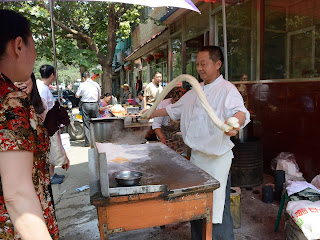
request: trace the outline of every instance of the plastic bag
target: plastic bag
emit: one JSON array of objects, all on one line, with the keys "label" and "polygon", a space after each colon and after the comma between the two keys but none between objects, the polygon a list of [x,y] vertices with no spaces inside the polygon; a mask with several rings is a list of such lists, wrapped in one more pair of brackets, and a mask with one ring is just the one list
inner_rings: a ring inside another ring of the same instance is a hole
[{"label": "plastic bag", "polygon": [[311,184],[315,186],[316,188],[320,190],[320,175],[316,175],[318,176],[315,176],[311,182]]},{"label": "plastic bag", "polygon": [[286,181],[291,180],[297,177],[302,177],[302,173],[299,170],[298,164],[296,162],[294,154],[293,154],[289,152],[281,152],[276,158],[271,161],[271,168],[273,171],[277,170],[281,170],[285,171],[286,175]]},{"label": "plastic bag", "polygon": [[299,227],[302,231],[306,238],[309,240],[319,239],[320,237],[320,221],[319,223],[320,215],[320,201],[313,202],[305,200],[302,200],[298,201],[289,201],[286,210],[293,220]]},{"label": "plastic bag", "polygon": [[60,135],[60,131],[58,131],[51,137],[50,138],[50,146],[49,159],[49,163],[55,166],[62,166],[67,163],[67,156],[61,141]]}]

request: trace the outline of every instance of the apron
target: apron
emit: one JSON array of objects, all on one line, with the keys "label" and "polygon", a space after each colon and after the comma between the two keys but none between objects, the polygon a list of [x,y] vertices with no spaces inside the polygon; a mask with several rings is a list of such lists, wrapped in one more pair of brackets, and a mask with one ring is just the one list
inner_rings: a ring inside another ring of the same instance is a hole
[{"label": "apron", "polygon": [[217,224],[221,224],[222,222],[224,208],[226,187],[227,182],[233,156],[233,152],[231,150],[224,154],[220,156],[212,155],[208,155],[199,151],[192,150],[191,155],[191,162],[212,176],[220,182],[220,187],[213,191],[213,206],[212,223]]}]

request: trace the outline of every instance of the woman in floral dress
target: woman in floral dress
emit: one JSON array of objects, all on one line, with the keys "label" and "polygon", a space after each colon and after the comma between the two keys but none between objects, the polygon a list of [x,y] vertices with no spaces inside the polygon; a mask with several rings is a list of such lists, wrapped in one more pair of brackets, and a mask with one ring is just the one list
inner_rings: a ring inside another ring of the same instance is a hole
[{"label": "woman in floral dress", "polygon": [[1,177],[0,206],[0,239],[9,240],[9,239],[40,240],[59,239],[58,228],[48,189],[49,177],[47,159],[47,155],[49,144],[49,139],[46,129],[39,125],[40,120],[25,92],[21,92],[12,82],[24,82],[28,80],[32,72],[36,54],[33,40],[28,22],[23,16],[12,11],[4,10],[0,10],[0,31],[2,35],[0,39],[0,173]]},{"label": "woman in floral dress", "polygon": [[112,106],[110,103],[112,98],[112,95],[109,93],[107,93],[103,95],[99,101],[99,118],[105,118],[110,116],[110,112],[109,111]]}]

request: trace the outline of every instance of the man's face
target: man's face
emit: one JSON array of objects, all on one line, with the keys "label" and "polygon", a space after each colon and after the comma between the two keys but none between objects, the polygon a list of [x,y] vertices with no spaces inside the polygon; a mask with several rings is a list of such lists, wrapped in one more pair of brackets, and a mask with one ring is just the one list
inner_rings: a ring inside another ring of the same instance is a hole
[{"label": "man's face", "polygon": [[219,70],[221,65],[221,61],[219,60],[216,62],[214,62],[210,59],[209,52],[205,51],[207,52],[199,52],[197,56],[196,67],[201,79],[206,83],[210,83],[216,79],[220,74],[220,72]]},{"label": "man's face", "polygon": [[162,80],[162,74],[158,73],[156,75],[155,73],[154,79],[154,83],[158,85],[159,85]]}]

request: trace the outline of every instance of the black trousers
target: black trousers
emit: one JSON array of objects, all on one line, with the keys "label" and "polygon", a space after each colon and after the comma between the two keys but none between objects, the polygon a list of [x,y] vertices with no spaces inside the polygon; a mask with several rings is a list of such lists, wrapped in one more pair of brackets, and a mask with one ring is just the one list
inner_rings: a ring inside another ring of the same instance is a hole
[{"label": "black trousers", "polygon": [[[233,222],[230,209],[230,198],[231,178],[231,174],[229,173],[226,189],[225,205],[224,208],[223,215],[223,219],[221,224],[213,224],[212,235],[212,240],[234,240],[233,226]],[[202,219],[198,220],[190,221],[191,225],[191,240],[202,240]]]},{"label": "black trousers", "polygon": [[94,103],[83,102],[81,106],[82,108],[83,122],[84,126],[85,138],[85,144],[90,144],[90,136],[89,121],[90,123],[91,118],[98,118],[99,114],[99,107],[98,103],[94,102]]}]

